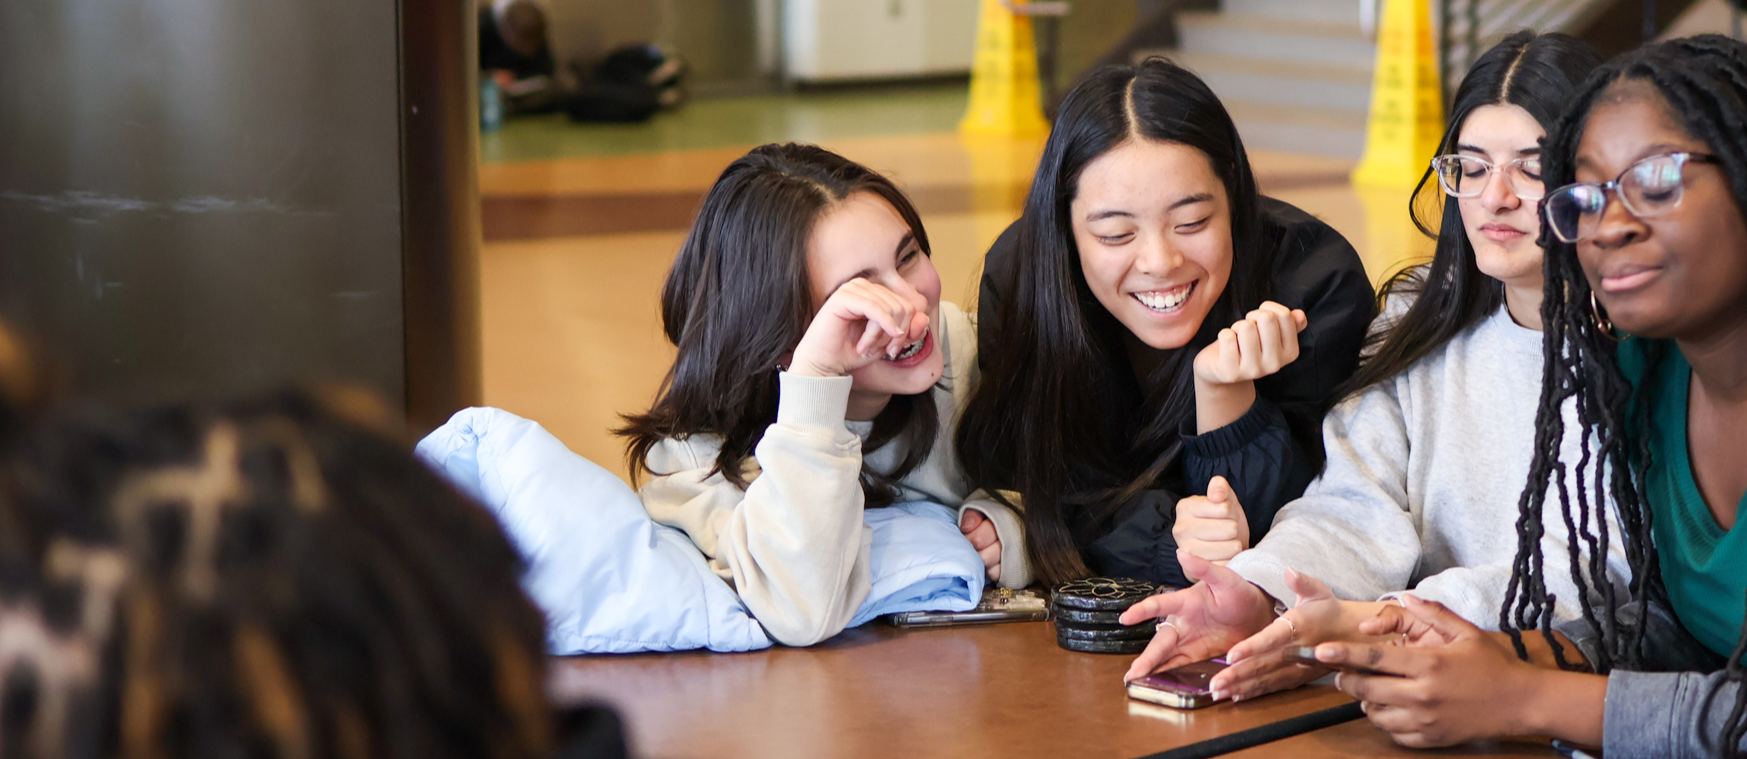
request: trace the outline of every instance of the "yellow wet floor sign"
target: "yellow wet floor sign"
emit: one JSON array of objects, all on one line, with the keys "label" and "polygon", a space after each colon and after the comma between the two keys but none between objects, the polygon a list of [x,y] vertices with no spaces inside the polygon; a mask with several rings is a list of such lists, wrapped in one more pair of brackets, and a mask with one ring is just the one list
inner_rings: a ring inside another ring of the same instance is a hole
[{"label": "yellow wet floor sign", "polygon": [[1376,63],[1363,158],[1351,176],[1354,184],[1384,187],[1413,187],[1424,175],[1438,147],[1444,127],[1443,100],[1430,20],[1429,3],[1424,0],[1385,0],[1379,31]]},{"label": "yellow wet floor sign", "polygon": [[958,129],[964,135],[1031,137],[1046,136],[1051,128],[1043,116],[1034,38],[1030,19],[1012,10],[1000,0],[981,0],[977,44],[971,79],[969,105]]}]

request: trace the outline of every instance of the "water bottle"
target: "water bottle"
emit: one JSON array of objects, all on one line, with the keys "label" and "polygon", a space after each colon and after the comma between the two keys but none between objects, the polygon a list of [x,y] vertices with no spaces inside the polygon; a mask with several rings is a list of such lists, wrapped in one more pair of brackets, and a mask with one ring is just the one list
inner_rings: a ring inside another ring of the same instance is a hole
[{"label": "water bottle", "polygon": [[490,133],[498,131],[502,125],[504,108],[502,92],[496,81],[489,73],[481,77],[480,92],[480,125],[482,133]]}]

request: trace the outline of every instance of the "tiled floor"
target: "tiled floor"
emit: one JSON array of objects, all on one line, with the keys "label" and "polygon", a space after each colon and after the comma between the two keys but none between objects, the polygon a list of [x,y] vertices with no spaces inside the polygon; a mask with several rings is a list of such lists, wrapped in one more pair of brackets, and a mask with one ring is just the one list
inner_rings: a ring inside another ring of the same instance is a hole
[{"label": "tiled floor", "polygon": [[[950,131],[963,104],[962,91],[921,88],[706,101],[642,126],[573,126],[558,120],[513,123],[488,139],[480,179],[487,242],[482,255],[486,402],[539,421],[577,452],[623,475],[622,446],[608,433],[620,413],[641,410],[650,402],[673,355],[660,331],[657,295],[698,200],[724,166],[759,142],[789,139],[816,142],[889,174],[916,201],[932,241],[946,296],[972,310],[983,251],[1017,215],[1042,143],[1035,141],[963,140]],[[1259,152],[1251,156],[1263,191],[1316,213],[1353,240],[1375,278],[1430,250],[1406,223],[1404,194],[1364,195],[1346,184],[1346,161]]]}]

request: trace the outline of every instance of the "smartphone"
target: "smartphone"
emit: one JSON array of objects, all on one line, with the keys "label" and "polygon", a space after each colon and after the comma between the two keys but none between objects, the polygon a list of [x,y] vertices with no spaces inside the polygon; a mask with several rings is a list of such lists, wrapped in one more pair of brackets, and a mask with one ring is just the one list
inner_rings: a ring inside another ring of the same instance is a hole
[{"label": "smartphone", "polygon": [[1315,656],[1315,648],[1310,646],[1288,647],[1283,654],[1284,660],[1288,662],[1331,669],[1365,675],[1396,676],[1396,675],[1358,666],[1347,664],[1332,664],[1318,660]]},{"label": "smartphone", "polygon": [[973,609],[960,612],[906,612],[886,615],[885,619],[895,627],[935,627],[1029,621],[1042,621],[1050,618],[1047,600],[1034,591],[992,588],[986,590],[980,603]]},{"label": "smartphone", "polygon": [[1207,686],[1213,676],[1228,666],[1223,657],[1184,665],[1176,668],[1155,673],[1128,683],[1127,692],[1130,698],[1182,710],[1199,709],[1216,703],[1212,693]]}]

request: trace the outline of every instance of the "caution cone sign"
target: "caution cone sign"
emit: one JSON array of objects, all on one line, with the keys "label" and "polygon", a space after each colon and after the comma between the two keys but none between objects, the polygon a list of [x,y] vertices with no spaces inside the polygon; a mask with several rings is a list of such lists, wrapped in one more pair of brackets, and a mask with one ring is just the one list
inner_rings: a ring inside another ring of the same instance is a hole
[{"label": "caution cone sign", "polygon": [[1385,0],[1379,31],[1377,53],[1364,156],[1351,177],[1355,184],[1386,187],[1412,187],[1423,176],[1437,149],[1444,126],[1442,94],[1430,20],[1429,3],[1424,0]]},{"label": "caution cone sign", "polygon": [[981,0],[977,45],[971,79],[969,104],[966,114],[959,124],[959,131],[964,135],[1030,137],[1047,136],[1050,127],[1043,115],[1034,38],[1030,19],[1010,8],[1000,0]]}]

